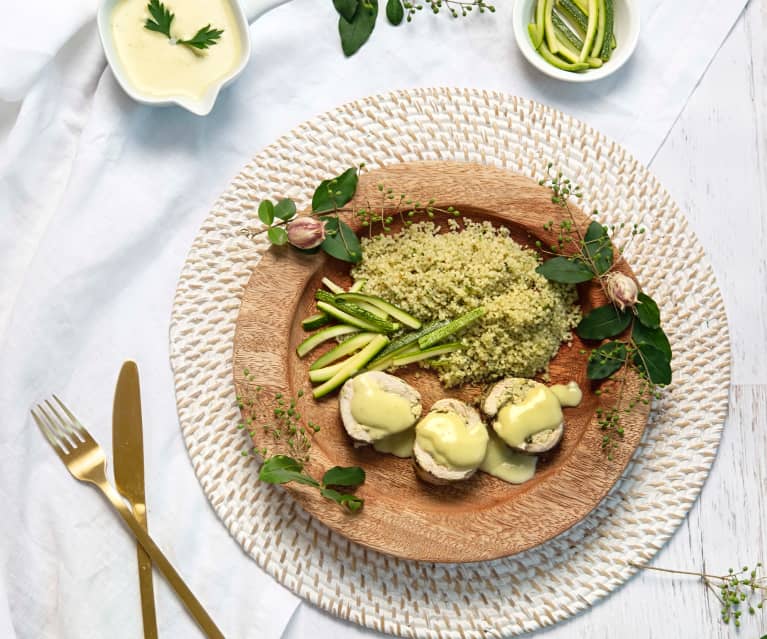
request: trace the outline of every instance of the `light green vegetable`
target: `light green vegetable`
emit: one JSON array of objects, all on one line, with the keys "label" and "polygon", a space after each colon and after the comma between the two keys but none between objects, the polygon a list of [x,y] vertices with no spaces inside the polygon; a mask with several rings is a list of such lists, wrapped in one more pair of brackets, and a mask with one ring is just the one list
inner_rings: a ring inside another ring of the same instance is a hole
[{"label": "light green vegetable", "polygon": [[315,399],[325,396],[338,388],[348,379],[352,377],[362,370],[369,361],[381,350],[388,344],[389,340],[385,335],[377,335],[374,339],[358,353],[344,361],[331,378],[313,390],[313,395]]},{"label": "light green vegetable", "polygon": [[597,25],[597,31],[591,52],[591,57],[600,57],[605,36],[606,18],[605,0],[597,0],[597,6],[598,4],[597,13],[598,18]]},{"label": "light green vegetable", "polygon": [[612,50],[611,42],[613,37],[614,19],[614,9],[613,0],[604,0],[605,10],[605,36],[603,41],[603,45],[601,50],[600,57],[603,61],[609,60]]},{"label": "light green vegetable", "polygon": [[579,72],[591,68],[587,62],[582,62],[570,63],[566,62],[559,57],[551,53],[544,43],[539,50],[544,59],[555,67],[568,71]]},{"label": "light green vegetable", "polygon": [[309,337],[298,345],[297,349],[297,353],[299,357],[303,358],[316,347],[328,340],[348,334],[360,332],[360,328],[354,326],[344,325],[335,325],[320,330]]},{"label": "light green vegetable", "polygon": [[598,29],[598,0],[589,0],[589,21],[586,35],[584,39],[584,44],[579,59],[580,62],[584,62],[589,56],[594,44]]},{"label": "light green vegetable", "polygon": [[368,344],[375,337],[375,333],[360,333],[342,342],[320,357],[310,366],[310,370],[317,370],[323,368],[347,355],[356,352]]},{"label": "light green vegetable", "polygon": [[543,0],[544,4],[544,35],[550,51],[557,54],[560,50],[560,45],[555,33],[552,18],[554,0]]}]

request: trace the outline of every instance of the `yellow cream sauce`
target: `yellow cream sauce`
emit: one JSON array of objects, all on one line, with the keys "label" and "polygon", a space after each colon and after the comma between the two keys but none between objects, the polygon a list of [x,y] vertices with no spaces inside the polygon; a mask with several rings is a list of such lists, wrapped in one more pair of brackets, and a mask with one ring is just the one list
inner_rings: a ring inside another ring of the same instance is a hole
[{"label": "yellow cream sauce", "polygon": [[374,440],[386,437],[403,431],[413,426],[417,418],[414,412],[413,404],[408,400],[393,392],[383,390],[372,376],[362,374],[353,379],[353,393],[350,405],[351,413],[355,420],[369,432]]},{"label": "yellow cream sauce", "polygon": [[470,425],[460,416],[451,412],[431,412],[416,425],[416,440],[423,450],[430,454],[438,464],[455,469],[470,469],[477,468],[484,458],[487,446],[488,436],[485,426],[480,422]]},{"label": "yellow cream sauce", "polygon": [[513,451],[496,435],[492,434],[488,443],[487,452],[479,469],[504,481],[514,484],[524,483],[533,477],[536,469],[537,457],[533,455],[527,455]]},{"label": "yellow cream sauce", "polygon": [[170,30],[174,39],[190,39],[201,28],[207,25],[217,29],[223,29],[223,34],[215,44],[204,50],[200,50],[177,44],[162,34],[148,30],[144,25],[149,16],[146,0],[122,0],[114,7],[110,22],[116,53],[131,84],[142,93],[161,98],[181,96],[200,99],[210,87],[217,84],[236,69],[240,65],[243,48],[234,12],[229,0],[168,0],[167,8],[175,14]]}]

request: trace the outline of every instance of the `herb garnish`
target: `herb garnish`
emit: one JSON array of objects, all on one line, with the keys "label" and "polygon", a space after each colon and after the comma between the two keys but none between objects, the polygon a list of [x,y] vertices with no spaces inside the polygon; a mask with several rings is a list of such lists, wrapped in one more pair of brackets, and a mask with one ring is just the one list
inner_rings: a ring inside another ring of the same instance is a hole
[{"label": "herb garnish", "polygon": [[[267,447],[255,448],[242,452],[243,456],[260,455],[263,459],[259,474],[259,480],[272,484],[299,483],[317,488],[323,497],[334,502],[351,512],[358,512],[364,505],[363,499],[347,492],[340,492],[337,488],[353,489],[365,482],[365,471],[359,467],[333,467],[326,471],[320,480],[313,477],[304,469],[308,462],[312,435],[320,430],[319,426],[310,421],[304,427],[297,405],[304,393],[299,389],[297,397],[287,401],[280,392],[275,395],[275,403],[270,420],[254,415],[255,403],[253,397],[237,396],[238,407],[245,413],[244,421],[238,425],[238,429],[247,429],[250,436],[254,436],[259,420],[264,433],[270,435],[275,446],[289,454],[271,453]],[[254,376],[246,367],[243,372],[246,381],[253,382]],[[254,386],[255,395],[262,392],[262,386]]]},{"label": "herb garnish", "polygon": [[[333,0],[334,6],[339,14],[338,28],[343,51],[347,57],[353,55],[367,42],[375,27],[379,9],[378,0]],[[495,12],[495,7],[484,0],[387,0],[385,13],[389,23],[398,27],[404,20],[411,22],[416,13],[427,7],[433,13],[438,15],[444,8],[453,18],[466,17],[475,9],[478,13]]]},{"label": "herb garnish", "polygon": [[732,621],[735,627],[739,628],[741,624],[742,608],[747,610],[750,615],[755,615],[757,610],[762,610],[767,599],[767,575],[763,574],[761,562],[757,562],[754,567],[744,566],[738,571],[730,567],[727,575],[711,575],[706,573],[662,568],[639,564],[631,562],[631,565],[638,568],[660,572],[699,577],[706,588],[714,595],[721,605],[720,620],[727,625]]},{"label": "herb garnish", "polygon": [[217,43],[223,33],[223,30],[212,28],[210,24],[200,28],[192,38],[188,39],[176,39],[171,34],[171,26],[175,16],[160,0],[150,0],[147,6],[147,9],[151,17],[147,19],[144,26],[148,30],[160,33],[166,36],[172,43],[184,45],[192,49],[204,50]]},{"label": "herb garnish", "polygon": [[[414,200],[403,193],[398,194],[380,182],[377,186],[380,196],[379,203],[365,202],[364,206],[346,207],[356,193],[360,173],[364,168],[364,163],[357,167],[350,168],[334,178],[323,180],[314,191],[310,216],[318,218],[324,223],[325,239],[313,249],[300,249],[310,253],[320,250],[337,259],[352,263],[358,263],[362,257],[362,250],[358,237],[349,225],[342,220],[342,216],[357,218],[371,236],[378,225],[383,232],[391,232],[391,225],[396,217],[405,227],[413,224],[416,217],[422,215],[430,219],[439,214],[454,217],[461,213],[453,207],[442,208],[435,206],[436,201],[431,199],[425,203]],[[261,229],[244,229],[240,231],[251,239],[265,233],[272,244],[283,245],[288,244],[291,225],[296,219],[296,206],[292,199],[281,199],[276,204],[269,200],[262,201],[258,208],[258,217],[265,227]]]},{"label": "herb garnish", "polygon": [[[611,235],[626,225],[606,227],[593,220],[584,233],[579,229],[569,205],[569,197],[582,198],[581,189],[560,173],[552,173],[552,164],[548,163],[547,177],[538,182],[543,186],[548,186],[552,192],[552,202],[560,206],[567,214],[556,229],[555,243],[545,248],[539,240],[535,245],[544,252],[554,256],[541,264],[536,270],[551,281],[572,284],[596,280],[602,288],[609,302],[585,315],[575,330],[582,339],[598,341],[607,340],[592,350],[587,361],[587,377],[592,380],[606,380],[608,384],[595,392],[601,395],[616,393],[617,401],[610,407],[597,409],[598,424],[603,431],[602,447],[610,459],[624,432],[621,422],[622,413],[628,413],[640,402],[646,404],[658,396],[658,388],[670,384],[672,376],[670,364],[672,355],[668,339],[661,327],[660,311],[652,298],[640,291],[634,280],[616,270],[626,248],[622,247],[615,257]],[[625,409],[620,409],[629,372],[632,368],[639,375],[641,382],[636,396],[632,398]],[[634,223],[630,231],[631,239],[643,234],[645,230]],[[542,227],[548,232],[554,231],[554,222],[550,221]]]}]

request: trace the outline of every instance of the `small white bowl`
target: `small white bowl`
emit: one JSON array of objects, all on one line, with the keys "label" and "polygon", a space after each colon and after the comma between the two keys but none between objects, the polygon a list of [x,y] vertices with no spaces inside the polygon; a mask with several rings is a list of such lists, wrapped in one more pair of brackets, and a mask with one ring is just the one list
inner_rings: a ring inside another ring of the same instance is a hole
[{"label": "small white bowl", "polygon": [[622,67],[633,53],[637,45],[640,28],[640,18],[637,0],[614,0],[614,32],[617,44],[610,59],[601,67],[587,70],[583,72],[571,72],[560,69],[547,62],[534,48],[528,32],[528,24],[534,21],[536,0],[515,0],[512,17],[515,40],[524,57],[541,72],[551,77],[568,82],[579,83],[590,82],[606,78]]},{"label": "small white bowl", "polygon": [[137,102],[157,106],[178,105],[197,115],[203,116],[209,114],[221,89],[235,79],[244,69],[250,57],[251,47],[248,25],[269,10],[290,0],[226,0],[232,8],[235,17],[236,25],[242,45],[241,55],[237,65],[228,75],[210,86],[202,97],[196,100],[187,96],[166,97],[160,98],[143,92],[132,83],[125,72],[115,49],[110,19],[113,9],[122,0],[102,0],[97,15],[98,30],[107,61],[116,79],[126,93]]}]

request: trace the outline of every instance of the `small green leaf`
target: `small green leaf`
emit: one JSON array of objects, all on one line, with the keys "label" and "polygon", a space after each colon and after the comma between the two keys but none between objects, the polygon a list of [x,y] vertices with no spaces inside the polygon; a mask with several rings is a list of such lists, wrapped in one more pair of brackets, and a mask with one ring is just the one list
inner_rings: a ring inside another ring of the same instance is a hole
[{"label": "small green leaf", "polygon": [[294,481],[300,483],[318,487],[319,483],[310,477],[302,473],[302,467],[300,463],[293,458],[283,455],[275,455],[265,460],[259,472],[259,479],[267,483],[276,484],[282,484]]},{"label": "small green leaf", "polygon": [[273,203],[269,200],[264,200],[259,204],[258,211],[258,217],[264,224],[268,226],[272,224],[274,220],[274,216],[275,212]]},{"label": "small green leaf", "polygon": [[655,347],[665,353],[668,359],[671,359],[672,353],[669,341],[663,330],[659,327],[655,329],[648,328],[640,322],[635,322],[632,331],[632,338],[636,345],[647,345]]},{"label": "small green leaf", "polygon": [[362,250],[359,240],[353,230],[345,223],[337,218],[338,217],[322,217],[321,219],[327,222],[325,227],[326,233],[326,238],[320,246],[329,255],[340,260],[352,263],[356,263],[360,261],[362,257]]},{"label": "small green leaf", "polygon": [[639,321],[646,327],[650,329],[657,329],[660,325],[660,311],[655,301],[647,295],[643,293],[638,293],[638,302],[635,307]]},{"label": "small green leaf", "polygon": [[356,191],[358,183],[358,176],[356,168],[350,168],[340,175],[334,178],[322,181],[315,191],[312,200],[312,210],[315,212],[321,212],[330,211],[343,206],[351,200]]},{"label": "small green leaf", "polygon": [[364,506],[364,500],[354,495],[344,493],[328,488],[321,488],[320,491],[323,496],[328,499],[334,501],[340,505],[347,508],[350,512],[357,512]]},{"label": "small green leaf", "polygon": [[177,40],[177,44],[185,45],[191,48],[202,50],[208,49],[211,46],[215,45],[224,33],[224,30],[213,28],[209,24],[204,27],[200,28],[196,34],[191,39],[183,40]]},{"label": "small green leaf", "polygon": [[361,485],[365,480],[365,473],[363,469],[355,466],[351,467],[341,467],[337,466],[328,470],[324,475],[321,482],[325,486],[346,486],[351,487]]},{"label": "small green leaf", "polygon": [[360,7],[350,21],[340,15],[339,22],[338,26],[343,52],[348,57],[357,52],[361,46],[365,44],[374,29],[378,11],[378,0],[360,0]]},{"label": "small green leaf", "polygon": [[160,33],[170,38],[170,28],[175,16],[163,3],[158,0],[150,0],[146,7],[152,19],[147,19],[144,25],[146,29]]},{"label": "small green leaf", "polygon": [[634,357],[634,362],[638,368],[644,372],[652,383],[660,385],[666,385],[670,383],[672,378],[672,373],[670,365],[670,358],[667,353],[654,346],[647,344],[637,344],[637,352]]},{"label": "small green leaf", "polygon": [[360,1],[358,0],[333,0],[334,6],[339,14],[348,21],[352,21],[358,9]]},{"label": "small green leaf", "polygon": [[285,198],[279,201],[274,208],[274,216],[284,221],[288,221],[296,215],[296,207],[294,202],[290,199]]},{"label": "small green leaf", "polygon": [[604,274],[609,270],[613,262],[613,249],[607,229],[596,221],[592,221],[588,228],[584,238],[585,244],[585,250],[595,265],[599,274]]},{"label": "small green leaf", "polygon": [[387,0],[386,11],[386,15],[388,20],[392,25],[397,26],[402,23],[404,16],[404,9],[401,0]]},{"label": "small green leaf", "polygon": [[611,304],[608,304],[594,309],[582,319],[575,329],[577,334],[583,339],[600,340],[618,335],[626,329],[631,322],[632,316],[631,312],[620,311]]},{"label": "small green leaf", "polygon": [[610,376],[622,367],[626,361],[627,351],[625,343],[618,341],[611,341],[601,345],[590,354],[587,366],[587,377],[592,380],[597,380],[604,379]]},{"label": "small green leaf", "polygon": [[276,245],[281,246],[286,244],[288,240],[288,236],[286,230],[281,227],[271,227],[267,232],[268,238],[272,244]]},{"label": "small green leaf", "polygon": [[589,281],[595,276],[592,270],[581,260],[577,258],[567,258],[562,256],[558,256],[548,260],[536,268],[536,272],[542,275],[551,281],[562,283],[574,284]]}]

